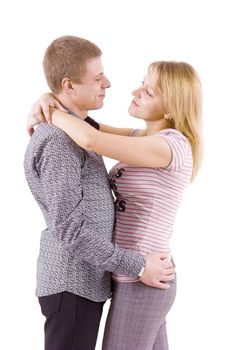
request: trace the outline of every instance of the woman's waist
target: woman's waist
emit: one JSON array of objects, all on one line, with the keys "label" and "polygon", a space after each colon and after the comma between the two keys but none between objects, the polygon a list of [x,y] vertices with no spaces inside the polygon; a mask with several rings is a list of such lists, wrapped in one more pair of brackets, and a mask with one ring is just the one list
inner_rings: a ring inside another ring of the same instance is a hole
[{"label": "woman's waist", "polygon": [[120,247],[137,250],[138,251],[142,251],[142,253],[155,252],[159,252],[161,251],[166,252],[170,252],[170,245],[171,231],[164,231],[152,229],[148,229],[141,227],[130,227],[132,226],[126,227],[127,226],[122,227],[116,224],[113,237],[114,242],[118,244]]},{"label": "woman's waist", "polygon": [[[112,273],[111,275],[113,280],[119,282],[127,283],[138,282],[140,281],[138,277],[127,276],[120,274],[116,273]],[[167,258],[163,261],[171,262],[175,267],[172,256],[170,251],[166,251],[168,252],[163,252],[163,253],[167,253]],[[160,253],[162,252],[153,252],[155,253]],[[149,253],[147,254],[152,253],[152,251],[151,252],[147,252]],[[138,253],[143,253],[141,252],[140,252]],[[147,255],[145,254],[144,254],[142,255]]]}]

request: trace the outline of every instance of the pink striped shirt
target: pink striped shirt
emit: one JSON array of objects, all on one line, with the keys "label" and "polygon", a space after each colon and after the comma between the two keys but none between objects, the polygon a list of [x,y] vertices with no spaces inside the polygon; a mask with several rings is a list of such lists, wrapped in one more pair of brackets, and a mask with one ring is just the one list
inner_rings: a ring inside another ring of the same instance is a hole
[{"label": "pink striped shirt", "polygon": [[[190,145],[186,138],[179,132],[173,129],[166,129],[155,134],[164,138],[168,143],[172,151],[172,160],[169,166],[162,168],[153,168],[141,167],[118,162],[111,170],[109,174],[111,186],[114,192],[116,199],[116,220],[114,234],[114,241],[121,247],[135,250],[140,254],[144,255],[150,252],[170,252],[170,247],[169,243],[171,236],[177,212],[180,205],[185,187],[190,183],[192,172],[192,153]],[[122,282],[132,282],[138,280],[135,278],[128,277],[117,274],[112,274],[113,279]]]}]

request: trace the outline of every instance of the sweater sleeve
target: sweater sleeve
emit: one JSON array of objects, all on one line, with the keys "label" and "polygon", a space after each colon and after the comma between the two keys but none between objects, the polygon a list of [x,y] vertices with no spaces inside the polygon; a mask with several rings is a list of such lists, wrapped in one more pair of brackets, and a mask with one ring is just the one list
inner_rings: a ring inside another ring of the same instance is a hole
[{"label": "sweater sleeve", "polygon": [[83,150],[74,144],[72,147],[67,143],[74,142],[67,138],[53,137],[48,140],[44,146],[40,156],[36,158],[36,167],[40,183],[42,203],[39,203],[44,206],[45,218],[48,230],[55,238],[57,243],[73,254],[77,256],[81,259],[93,265],[98,266],[108,271],[136,277],[139,273],[144,264],[144,258],[135,252],[130,250],[121,248],[107,239],[104,235],[100,235],[85,214],[85,203],[82,186],[81,173],[85,160]]}]

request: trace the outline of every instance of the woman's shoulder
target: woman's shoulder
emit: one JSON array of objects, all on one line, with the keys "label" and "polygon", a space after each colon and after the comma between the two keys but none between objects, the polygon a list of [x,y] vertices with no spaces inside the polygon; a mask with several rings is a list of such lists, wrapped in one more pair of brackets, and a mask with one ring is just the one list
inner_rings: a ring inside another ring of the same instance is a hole
[{"label": "woman's shoulder", "polygon": [[175,129],[170,128],[168,129],[164,129],[155,134],[158,136],[161,136],[166,137],[171,140],[176,140],[181,142],[182,143],[190,146],[189,142],[186,136],[181,132]]},{"label": "woman's shoulder", "polygon": [[184,137],[185,139],[185,136],[179,131],[175,129],[171,128],[166,128],[168,129],[164,129],[156,133],[156,135],[161,135],[159,134],[165,135],[176,136]]}]

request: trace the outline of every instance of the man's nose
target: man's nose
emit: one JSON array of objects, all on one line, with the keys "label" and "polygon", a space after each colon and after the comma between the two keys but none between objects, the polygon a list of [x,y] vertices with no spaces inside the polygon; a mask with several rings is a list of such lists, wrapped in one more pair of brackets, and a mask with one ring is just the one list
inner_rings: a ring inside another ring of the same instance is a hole
[{"label": "man's nose", "polygon": [[104,88],[110,88],[111,86],[111,84],[109,80],[105,77],[105,79],[103,83]]}]

